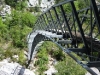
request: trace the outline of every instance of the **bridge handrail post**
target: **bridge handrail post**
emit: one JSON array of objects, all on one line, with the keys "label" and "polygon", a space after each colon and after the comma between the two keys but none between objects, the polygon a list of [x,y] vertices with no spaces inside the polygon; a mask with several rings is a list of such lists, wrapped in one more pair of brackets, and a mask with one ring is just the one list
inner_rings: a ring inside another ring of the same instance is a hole
[{"label": "bridge handrail post", "polygon": [[38,22],[38,18],[35,26],[38,31],[38,25],[39,27]]},{"label": "bridge handrail post", "polygon": [[47,13],[48,13],[49,21],[50,19],[49,23],[50,21],[50,26],[51,30],[50,30],[52,33],[53,27],[51,16],[50,11],[49,9]]},{"label": "bridge handrail post", "polygon": [[45,27],[44,25],[44,30],[46,30],[46,28],[45,28],[47,25],[44,15],[45,14],[42,14],[42,18],[44,21],[43,20]]},{"label": "bridge handrail post", "polygon": [[[57,11],[55,7],[53,7],[54,13],[55,11],[56,18],[58,22],[59,23],[63,34],[64,34],[63,28],[62,28],[60,20],[58,16],[58,15]],[[57,32],[59,32],[58,30]]]},{"label": "bridge handrail post", "polygon": [[55,25],[54,24],[54,20],[52,16],[51,11],[49,11],[50,16],[52,23],[52,24],[56,31],[57,33],[57,29]]},{"label": "bridge handrail post", "polygon": [[61,8],[62,15],[64,19],[66,27],[67,27],[70,34],[71,39],[73,39],[72,33],[68,23],[68,21],[66,17],[65,12],[62,5],[60,5],[60,10]]},{"label": "bridge handrail post", "polygon": [[33,29],[34,31],[37,30],[37,25],[36,27],[37,23],[37,20],[36,23],[34,25]]},{"label": "bridge handrail post", "polygon": [[[81,23],[80,22],[77,11],[76,10],[75,6],[73,2],[70,2],[72,9],[73,12],[75,17],[80,31],[84,45],[87,50],[88,48],[88,47],[84,34]],[[85,51],[90,55],[90,51],[89,50]]]},{"label": "bridge handrail post", "polygon": [[42,29],[42,28],[40,24],[40,16],[37,21],[38,27],[38,29]]},{"label": "bridge handrail post", "polygon": [[90,0],[92,9],[93,9],[94,15],[98,26],[99,34],[100,32],[100,20],[99,22],[100,18],[97,6],[95,0]]},{"label": "bridge handrail post", "polygon": [[40,17],[40,24],[42,29],[40,30],[44,30],[43,19],[42,18],[42,14]]},{"label": "bridge handrail post", "polygon": [[47,15],[47,13],[45,13],[46,18],[47,18],[48,23],[47,27],[48,25],[47,29],[49,32],[50,27],[51,29],[49,19]]}]

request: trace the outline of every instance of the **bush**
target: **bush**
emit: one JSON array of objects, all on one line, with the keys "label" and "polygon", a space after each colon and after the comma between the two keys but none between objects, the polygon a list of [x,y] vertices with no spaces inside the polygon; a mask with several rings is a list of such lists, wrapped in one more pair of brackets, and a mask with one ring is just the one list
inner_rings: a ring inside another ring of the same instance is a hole
[{"label": "bush", "polygon": [[18,63],[22,64],[20,65],[25,65],[26,61],[25,57],[24,56],[24,51],[22,50],[20,50],[18,56],[19,56]]},{"label": "bush", "polygon": [[37,70],[39,73],[39,75],[43,75],[43,73],[46,69],[47,71],[48,66],[47,66],[49,58],[48,60],[48,54],[47,47],[48,43],[46,42],[44,43],[43,44],[40,48],[39,51],[36,56],[38,60],[36,61],[35,62],[34,66],[38,67],[38,70]]},{"label": "bush", "polygon": [[26,25],[27,26],[33,28],[34,24],[35,23],[37,19],[36,16],[35,17],[32,13],[28,12],[24,12],[26,13],[23,13],[21,18],[22,22],[22,27]]},{"label": "bush", "polygon": [[85,75],[86,71],[85,69],[84,69],[74,61],[71,57],[67,56],[66,55],[66,60],[61,61],[56,64],[55,67],[57,71],[58,69],[58,73],[55,75]]},{"label": "bush", "polygon": [[44,75],[43,72],[47,70],[47,66],[45,65],[46,66],[42,65],[44,66],[39,67],[38,71],[39,73],[39,75]]},{"label": "bush", "polygon": [[61,60],[65,60],[65,56],[63,52],[61,51],[63,50],[56,50],[54,51],[53,51],[51,56],[52,56],[59,61]]},{"label": "bush", "polygon": [[31,32],[32,29],[36,20],[36,17],[32,14],[29,12],[23,12],[15,11],[15,10],[12,12],[11,19],[7,18],[7,19],[4,23],[9,27],[7,27],[9,31],[9,35],[13,41],[12,44],[13,42],[13,46],[17,47],[22,48],[26,47],[26,38],[29,32]]},{"label": "bush", "polygon": [[[38,52],[36,58],[37,56],[37,60],[34,65],[36,66],[34,67],[38,67],[38,70],[37,70],[39,74],[39,75],[43,75],[43,72],[47,70],[48,66],[47,66],[49,58],[47,57],[50,56],[56,59],[57,60],[57,64],[54,64],[55,67],[58,72],[56,75],[84,75],[86,72],[86,70],[85,70],[79,65],[70,57],[65,53],[57,46],[53,43],[51,42],[44,42],[42,46],[40,48]],[[79,58],[78,55],[77,57]]]},{"label": "bush", "polygon": [[8,57],[12,58],[13,55],[11,50],[6,50],[4,55],[7,59]]},{"label": "bush", "polygon": [[0,16],[0,36],[1,38],[5,39],[9,36],[6,35],[10,32],[7,30],[7,25],[6,25],[2,22],[2,18]]},{"label": "bush", "polygon": [[27,4],[26,0],[5,0],[5,2],[8,6],[9,5],[17,10],[21,10],[25,8],[27,5]]},{"label": "bush", "polygon": [[5,53],[3,49],[1,47],[0,49],[0,60],[3,60],[5,57],[4,53]]}]

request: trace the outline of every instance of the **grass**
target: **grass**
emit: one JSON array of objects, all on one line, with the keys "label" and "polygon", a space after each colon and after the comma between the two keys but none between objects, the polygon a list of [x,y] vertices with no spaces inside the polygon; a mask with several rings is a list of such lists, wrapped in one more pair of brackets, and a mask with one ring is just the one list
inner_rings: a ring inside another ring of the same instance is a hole
[{"label": "grass", "polygon": [[[16,62],[17,62],[22,65],[25,66],[26,60],[27,59],[23,56],[26,55],[24,53],[24,49],[22,49],[15,47],[12,46],[12,42],[11,41],[9,42],[4,41],[0,42],[0,61],[4,60],[2,59],[10,58],[10,61],[8,62],[13,62],[11,61]],[[14,55],[18,55],[18,58],[13,57]]]},{"label": "grass", "polygon": [[38,60],[36,61],[34,65],[36,66],[34,67],[38,67],[38,70],[37,70],[39,74],[39,75],[43,74],[44,71],[47,70],[48,58],[48,53],[47,49],[48,51],[47,47],[48,49],[47,44],[44,43],[43,45],[45,46],[42,46],[39,50],[39,51],[36,57],[37,57]]},{"label": "grass", "polygon": [[37,73],[38,71],[39,75],[45,75],[42,73],[48,69],[47,63],[48,65],[48,55],[52,55],[50,56],[57,60],[57,64],[55,65],[54,65],[56,69],[57,71],[58,69],[58,73],[55,74],[58,75],[85,75],[86,71],[85,69],[84,69],[73,60],[73,59],[63,52],[62,53],[62,49],[61,51],[60,48],[53,43],[51,42],[44,42],[42,46],[40,48],[38,53],[37,54],[36,58],[39,59],[35,62],[34,66],[35,64],[35,67],[38,67]]},{"label": "grass", "polygon": [[[73,59],[63,52],[62,53],[62,49],[61,51],[60,48],[53,43],[51,42],[46,41],[48,42],[44,42],[42,46],[40,47],[38,52],[36,56],[37,59],[34,65],[34,66],[38,68],[37,71],[39,74],[40,75],[45,75],[42,73],[48,69],[48,65],[47,67],[49,60],[49,55],[53,58],[57,60],[57,64],[55,65],[54,65],[56,69],[57,71],[58,69],[58,73],[55,75],[84,75],[86,72],[81,66],[76,63]],[[0,49],[0,60],[2,60],[6,58],[10,58],[12,60],[10,61],[17,62],[22,65],[25,66],[25,64],[26,60],[24,56],[24,51],[22,49],[13,47],[12,48],[11,41],[9,45],[8,43],[9,46],[5,49],[2,46],[4,43],[5,42],[1,42],[0,44],[1,48]],[[17,55],[20,57],[17,59],[12,56]]]},{"label": "grass", "polygon": [[55,66],[55,67],[58,71],[59,72],[55,75],[85,75],[86,71],[85,69],[84,69],[79,65],[70,57],[67,55],[66,56],[66,60],[62,61],[59,61]]}]

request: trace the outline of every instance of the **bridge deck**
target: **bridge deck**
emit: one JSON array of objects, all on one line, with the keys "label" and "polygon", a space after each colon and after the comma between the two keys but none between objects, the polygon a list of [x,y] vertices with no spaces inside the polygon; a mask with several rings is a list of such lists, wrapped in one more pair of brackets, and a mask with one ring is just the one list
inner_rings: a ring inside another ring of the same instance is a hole
[{"label": "bridge deck", "polygon": [[[27,39],[28,43],[28,60],[30,60],[30,56],[32,48],[32,44],[34,40],[34,38],[35,38],[37,34],[41,34],[48,37],[53,38],[62,38],[64,36],[62,35],[58,35],[55,33],[50,32],[42,30],[38,30],[28,35]],[[37,52],[38,47],[44,42],[42,42],[38,44],[35,48],[33,54],[32,61],[33,59],[33,58]]]},{"label": "bridge deck", "polygon": [[[95,0],[88,0],[90,4],[87,4],[85,8],[85,5],[81,10],[77,10],[74,0],[68,0],[53,6],[42,14],[41,14],[36,22],[34,27],[35,27],[32,33],[28,35],[28,41],[29,53],[28,57],[29,61],[28,65],[30,63],[33,55],[36,48],[35,48],[40,41],[44,41],[49,39],[49,41],[51,41],[58,45],[61,49],[71,57],[79,64],[93,75],[98,75],[88,67],[90,66],[90,65],[96,67],[95,63],[100,63],[97,61],[100,61],[100,27],[100,7],[97,5]],[[88,63],[88,65],[83,63],[79,60],[72,54],[71,53],[72,51],[76,54],[82,58],[81,61],[84,57],[84,61],[88,56],[89,61],[87,61]],[[68,7],[70,4],[70,9],[71,10],[67,11],[64,6],[66,5],[69,4]],[[57,40],[54,38],[58,38]],[[86,0],[84,3],[87,2]],[[95,36],[92,35],[95,34]],[[67,48],[65,46],[66,44]],[[83,55],[85,54],[86,56]],[[59,7],[59,11],[58,9]],[[91,64],[92,62],[92,65]]]}]

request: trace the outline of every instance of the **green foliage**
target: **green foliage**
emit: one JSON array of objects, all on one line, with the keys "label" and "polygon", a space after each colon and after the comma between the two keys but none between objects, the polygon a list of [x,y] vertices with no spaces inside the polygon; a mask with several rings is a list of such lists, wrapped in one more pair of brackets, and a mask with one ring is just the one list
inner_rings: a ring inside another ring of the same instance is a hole
[{"label": "green foliage", "polygon": [[16,10],[12,11],[12,13],[10,17],[12,18],[10,20],[8,17],[5,23],[9,25],[8,26],[11,28],[13,26],[18,26],[22,28],[25,26],[32,27],[33,27],[34,24],[36,20],[36,15],[35,17],[32,13],[28,12],[23,12],[15,11]]},{"label": "green foliage", "polygon": [[55,75],[85,75],[86,71],[86,70],[81,67],[80,68],[80,64],[79,66],[73,59],[68,56],[66,56],[66,60],[58,62],[57,65],[55,65],[56,70],[58,70],[58,73]]},{"label": "green foliage", "polygon": [[59,61],[61,60],[65,60],[65,56],[63,52],[61,51],[63,50],[55,50],[52,52],[52,56]]},{"label": "green foliage", "polygon": [[40,67],[48,63],[48,56],[47,58],[48,54],[46,48],[43,46],[42,46],[39,51],[37,55],[38,60],[35,62],[35,66],[40,66]]},{"label": "green foliage", "polygon": [[0,16],[0,32],[2,32],[6,30],[6,25],[2,22],[2,18]]},{"label": "green foliage", "polygon": [[[22,65],[25,65],[26,58],[25,57],[24,51],[18,48],[12,47],[10,44],[4,51],[4,48],[0,48],[0,60],[7,59],[5,58],[10,58],[11,60],[9,61],[17,62]],[[17,56],[18,54],[18,58],[14,57],[16,55]]]},{"label": "green foliage", "polygon": [[21,1],[16,4],[16,9],[19,10],[23,10],[27,5],[26,1]]},{"label": "green foliage", "polygon": [[9,45],[8,47],[4,52],[5,59],[6,58],[11,58],[12,60],[13,56],[14,55],[15,55],[19,54],[19,50],[13,50],[16,48],[14,48]]},{"label": "green foliage", "polygon": [[[17,10],[14,10],[10,16],[10,18],[7,17],[6,21],[3,24],[1,17],[0,20],[0,38],[8,39],[6,38],[10,37],[13,41],[12,42],[13,46],[17,47],[22,48],[26,47],[26,38],[27,34],[31,31],[34,26],[35,20],[36,22],[36,16],[35,16],[29,12],[15,11],[18,10],[21,10],[26,7],[26,0],[20,1],[22,0],[5,0],[6,4],[7,4],[16,9]],[[70,58],[63,53],[56,45],[50,42],[45,42],[41,47],[39,50],[39,51],[36,57],[37,57],[38,60],[35,62],[35,66],[39,67],[38,68],[38,72],[41,74],[39,75],[43,74],[44,71],[47,70],[48,66],[47,68],[48,60],[49,60],[48,57],[50,55],[56,59],[59,60],[57,65],[55,65],[55,66],[58,71],[59,72],[55,75],[84,75],[85,73],[85,71],[80,69],[83,69]],[[19,57],[18,62],[23,65],[24,65],[26,60],[24,56],[24,52],[25,51],[21,50],[16,51],[8,49],[9,50],[3,51],[0,47],[0,55],[3,57],[0,57],[0,59],[3,59],[9,57],[14,61],[18,61],[16,59],[11,56],[19,54],[18,55]],[[78,10],[83,8],[85,5],[86,7],[86,5],[83,0],[77,0],[75,3],[75,5]],[[72,11],[70,4],[67,4],[63,5],[65,11],[69,13],[69,12],[73,12]],[[39,9],[37,6],[33,9],[37,12],[39,11]],[[56,0],[56,4],[57,3],[61,1],[64,1],[62,0]],[[57,9],[58,12],[61,12],[59,11],[61,10]]]},{"label": "green foliage", "polygon": [[34,7],[30,7],[29,10],[30,12],[39,13],[41,12],[40,7],[38,5]]},{"label": "green foliage", "polygon": [[42,65],[41,68],[40,66],[38,70],[39,74],[40,75],[44,75],[43,72],[47,70],[47,65]]},{"label": "green foliage", "polygon": [[83,9],[84,8],[90,5],[90,0],[77,0],[76,2],[75,0],[75,5],[77,10]]},{"label": "green foliage", "polygon": [[0,60],[3,60],[5,58],[4,53],[5,53],[3,49],[1,47],[0,49]]},{"label": "green foliage", "polygon": [[5,2],[8,6],[9,5],[17,10],[21,10],[27,6],[26,0],[5,0]]},{"label": "green foliage", "polygon": [[21,65],[25,65],[25,62],[26,60],[24,56],[24,51],[22,50],[20,50],[18,55],[19,57],[18,61]]},{"label": "green foliage", "polygon": [[23,26],[26,25],[32,28],[33,28],[33,26],[36,20],[37,20],[36,16],[35,16],[29,12],[24,12],[21,17],[22,18]]},{"label": "green foliage", "polygon": [[9,31],[9,35],[10,34],[9,36],[12,38],[13,42],[13,45],[17,47],[22,48],[26,47],[26,37],[27,35],[32,29],[36,20],[36,16],[35,16],[29,12],[23,12],[15,11],[15,9],[12,13],[11,17],[10,15],[11,18],[9,19],[8,17],[5,22],[5,24],[9,27],[7,27]]},{"label": "green foliage", "polygon": [[[89,6],[90,4],[90,0],[75,0],[74,3],[77,10],[80,10]],[[63,5],[63,7],[65,12],[67,12],[67,14],[71,13],[72,11],[72,7],[70,3],[69,2]],[[56,4],[61,2],[65,0],[56,0],[55,3]],[[60,8],[57,8],[58,13],[60,10]]]},{"label": "green foliage", "polygon": [[2,21],[1,16],[0,19],[0,36],[1,40],[0,40],[1,42],[2,38],[6,40],[9,36],[8,35],[9,31],[7,29],[7,25],[5,25]]},{"label": "green foliage", "polygon": [[46,41],[41,48],[40,48],[38,53],[36,57],[39,59],[35,62],[35,64],[34,65],[39,67],[38,70],[38,71],[40,75],[44,73],[43,72],[47,69],[48,60],[48,56],[47,47],[46,48],[47,44]]},{"label": "green foliage", "polygon": [[40,10],[39,6],[35,6],[34,8],[34,12],[40,12]]},{"label": "green foliage", "polygon": [[17,0],[16,1],[14,0],[5,0],[5,3],[13,7],[15,7],[15,6],[17,2]]},{"label": "green foliage", "polygon": [[[48,66],[47,68],[48,60],[48,56],[50,56],[57,60],[57,64],[55,65],[54,65],[56,69],[57,71],[58,69],[58,73],[55,75],[83,75],[87,72],[81,67],[79,66],[81,65],[79,65],[70,57],[64,53],[63,53],[62,49],[61,51],[59,47],[58,49],[58,46],[51,42],[47,42],[49,41],[45,42],[44,42],[42,46],[40,48],[38,53],[37,54],[36,58],[39,59],[35,62],[34,66],[35,64],[35,67],[38,67],[38,70],[37,70],[39,74],[39,75],[43,75],[43,72],[47,70]],[[77,57],[79,58],[78,55]]]},{"label": "green foliage", "polygon": [[70,4],[68,3],[63,6],[63,7],[66,12],[68,12],[68,14],[73,11],[72,10],[72,9]]},{"label": "green foliage", "polygon": [[48,63],[48,58],[44,56],[40,57],[42,58],[37,58],[39,59],[35,62],[35,66],[39,65],[40,67]]},{"label": "green foliage", "polygon": [[13,50],[6,50],[4,55],[5,55],[6,58],[10,57],[11,58],[12,58],[12,54],[13,56],[12,51]]}]

